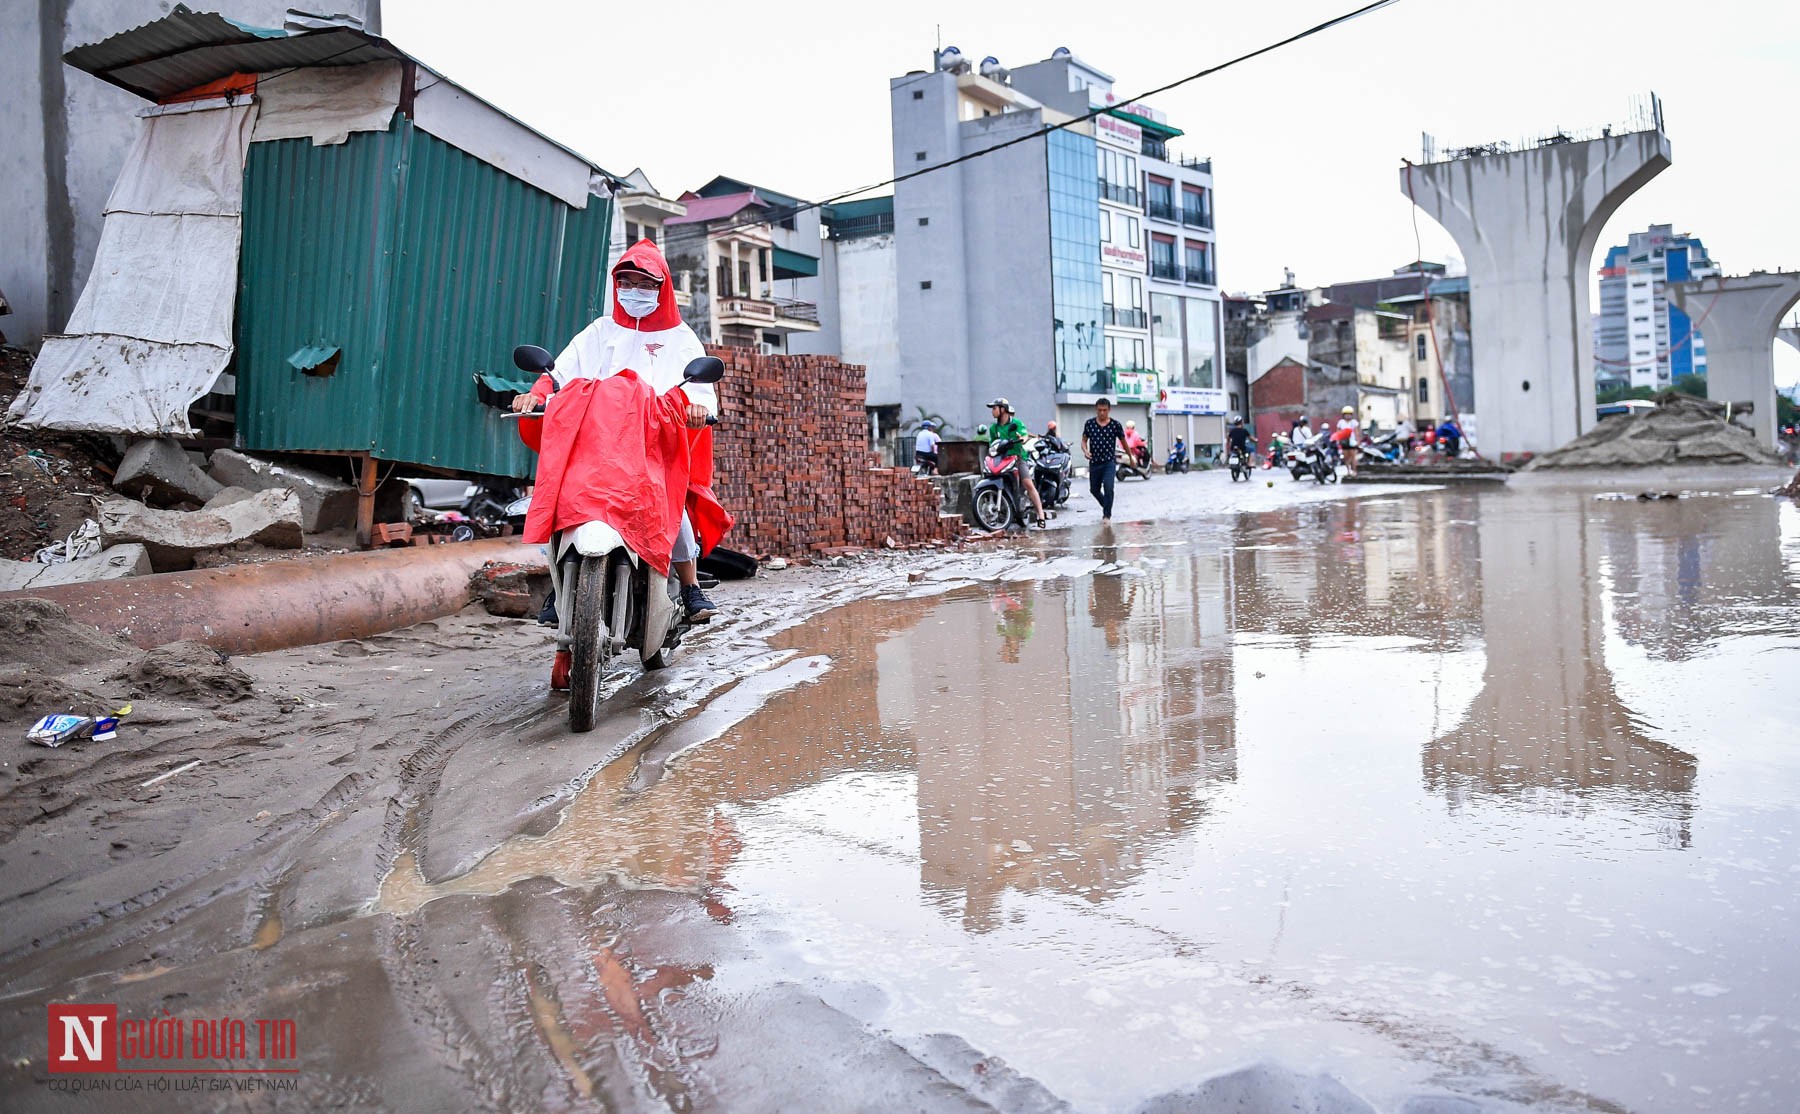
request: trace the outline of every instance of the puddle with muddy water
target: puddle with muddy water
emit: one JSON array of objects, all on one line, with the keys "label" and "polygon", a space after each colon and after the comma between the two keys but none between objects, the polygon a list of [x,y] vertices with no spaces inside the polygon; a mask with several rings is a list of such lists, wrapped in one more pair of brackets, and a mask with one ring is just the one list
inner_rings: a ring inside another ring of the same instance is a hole
[{"label": "puddle with muddy water", "polygon": [[652,742],[643,765],[603,770],[548,833],[508,841],[467,874],[433,886],[402,871],[383,893],[391,909],[545,876],[575,887],[609,879],[691,893],[741,938],[744,954],[717,963],[708,991],[728,998],[795,982],[905,1047],[950,1033],[1081,1109],[1125,1109],[1250,1064],[1264,1065],[1242,1085],[1257,1101],[1344,1085],[1382,1110],[1553,1108],[1661,1111],[1786,1110],[1800,1087],[1800,966],[1792,930],[1800,888],[1800,511],[1754,495],[1642,504],[1573,493],[1441,492],[1251,514],[1234,522],[1134,525],[1045,541],[1036,578],[915,586],[923,595],[841,607],[780,638],[797,656],[754,679],[691,738]]}]

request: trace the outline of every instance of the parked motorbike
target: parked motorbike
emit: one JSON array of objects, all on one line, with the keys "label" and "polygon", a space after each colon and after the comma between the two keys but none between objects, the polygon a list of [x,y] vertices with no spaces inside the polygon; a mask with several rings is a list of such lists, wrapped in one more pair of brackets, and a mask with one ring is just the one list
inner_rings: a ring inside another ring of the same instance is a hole
[{"label": "parked motorbike", "polygon": [[1165,473],[1187,473],[1190,469],[1190,465],[1187,447],[1184,438],[1177,436],[1167,459],[1165,466]]},{"label": "parked motorbike", "polygon": [[982,477],[976,484],[973,500],[973,509],[976,520],[986,530],[993,531],[1011,528],[1016,523],[1022,525],[1027,521],[1019,458],[1010,454],[1015,442],[1001,439],[990,444],[988,454],[982,461]]},{"label": "parked motorbike", "polygon": [[[610,523],[595,520],[554,533],[549,544],[551,582],[558,605],[557,648],[571,650],[569,717],[573,732],[590,731],[598,716],[601,679],[613,658],[628,651],[636,651],[646,672],[663,668],[689,627],[680,604],[680,582],[673,574],[659,578]],[[551,353],[533,344],[516,347],[513,361],[523,372],[540,373],[554,369]],[[724,364],[714,356],[692,360],[682,372],[686,383],[717,383],[724,375]]]},{"label": "parked motorbike", "polygon": [[1293,449],[1288,458],[1290,472],[1296,480],[1309,475],[1319,484],[1337,483],[1336,463],[1331,459],[1332,451],[1328,435],[1322,431],[1308,439],[1295,441]]},{"label": "parked motorbike", "polygon": [[1391,463],[1404,462],[1405,452],[1403,443],[1398,440],[1397,435],[1391,432],[1374,438],[1365,437],[1359,446],[1363,459]]},{"label": "parked motorbike", "polygon": [[1040,438],[1032,449],[1034,482],[1037,486],[1041,502],[1046,510],[1065,505],[1070,497],[1073,484],[1073,456],[1066,448],[1058,448],[1059,443]]},{"label": "parked motorbike", "polygon": [[463,504],[462,513],[474,522],[483,536],[498,536],[503,526],[510,526],[515,534],[522,531],[530,502],[529,496],[525,495],[523,486],[511,481],[484,481],[477,485],[473,495]]}]

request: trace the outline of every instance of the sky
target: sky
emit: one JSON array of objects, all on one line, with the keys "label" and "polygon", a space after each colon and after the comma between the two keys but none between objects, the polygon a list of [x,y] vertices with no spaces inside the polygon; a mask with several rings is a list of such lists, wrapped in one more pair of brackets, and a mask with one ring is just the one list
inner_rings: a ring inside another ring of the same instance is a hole
[{"label": "sky", "polygon": [[[1608,222],[1596,253],[1655,222],[1700,236],[1727,273],[1800,268],[1800,145],[1792,139],[1800,96],[1800,5],[1788,0],[1404,0],[1352,23],[1149,100],[1186,134],[1176,148],[1214,158],[1219,275],[1227,291],[1276,287],[1289,267],[1303,286],[1383,275],[1417,257],[1449,260],[1456,245],[1428,216],[1415,217],[1398,184],[1402,158],[1419,159],[1422,131],[1452,147],[1624,121],[1634,94],[1661,95],[1674,164],[1632,196]],[[1022,6],[928,0],[873,5],[793,0],[775,6],[696,0],[678,4],[602,4],[589,0],[515,0],[503,7],[469,0],[383,0],[384,34],[432,66],[618,174],[639,166],[670,197],[722,173],[813,200],[891,177],[888,78],[930,67],[936,41],[1011,65],[1040,60],[1060,45],[1116,77],[1121,100],[1206,68],[1359,6],[1361,0],[1291,0],[1281,5],[1140,1],[1127,5],[1045,0]],[[1800,352],[1777,345],[1777,382],[1800,383]]]}]

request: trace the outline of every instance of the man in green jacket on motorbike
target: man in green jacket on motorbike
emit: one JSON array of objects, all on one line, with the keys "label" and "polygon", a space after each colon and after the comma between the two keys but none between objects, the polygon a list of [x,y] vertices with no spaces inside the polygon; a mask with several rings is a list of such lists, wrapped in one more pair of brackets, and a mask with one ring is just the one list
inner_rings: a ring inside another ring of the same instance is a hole
[{"label": "man in green jacket on motorbike", "polygon": [[991,442],[1007,441],[1011,443],[1008,455],[1014,456],[1019,461],[1019,479],[1035,510],[1035,525],[1041,529],[1048,524],[1032,471],[1032,463],[1025,441],[1030,435],[1025,423],[1016,416],[1009,401],[1002,396],[990,401],[989,405],[994,421],[989,432]]}]

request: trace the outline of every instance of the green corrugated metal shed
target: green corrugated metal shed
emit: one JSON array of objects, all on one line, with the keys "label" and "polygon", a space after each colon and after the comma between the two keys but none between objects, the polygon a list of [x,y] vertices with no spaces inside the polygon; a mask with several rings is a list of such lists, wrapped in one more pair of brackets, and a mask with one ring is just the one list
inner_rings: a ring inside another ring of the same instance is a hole
[{"label": "green corrugated metal shed", "polygon": [[[474,373],[514,374],[509,353],[518,343],[538,343],[555,350],[601,312],[611,224],[611,202],[594,196],[580,211],[414,127],[398,113],[389,132],[355,132],[342,144],[315,147],[307,138],[252,143],[246,163],[236,358],[239,440],[247,450],[368,452],[378,459],[495,475],[528,477],[536,460],[519,442],[512,423],[477,399]],[[339,349],[334,371],[323,376],[297,368],[288,358],[308,347]]]}]

